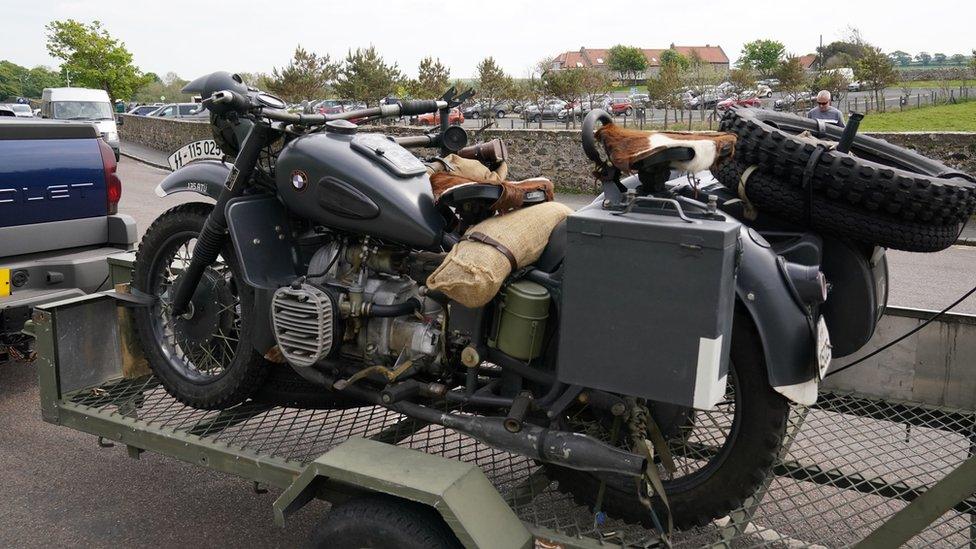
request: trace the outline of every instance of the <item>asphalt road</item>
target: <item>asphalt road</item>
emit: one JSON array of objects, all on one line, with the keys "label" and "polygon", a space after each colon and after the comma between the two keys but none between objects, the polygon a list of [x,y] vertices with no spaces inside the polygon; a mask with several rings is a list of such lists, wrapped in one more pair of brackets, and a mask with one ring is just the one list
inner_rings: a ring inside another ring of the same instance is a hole
[{"label": "asphalt road", "polygon": [[[93,436],[41,422],[34,367],[20,363],[0,364],[0,471],[5,501],[0,507],[0,547],[103,547],[136,546],[171,547],[293,547],[302,545],[328,506],[315,501],[291,520],[284,531],[273,526],[271,505],[278,492],[256,495],[247,481],[152,454],[144,454],[138,462],[127,457],[123,447],[99,448]],[[932,309],[944,306],[976,283],[976,248],[957,246],[936,254],[891,253],[891,304]],[[119,165],[124,190],[120,210],[136,217],[141,234],[159,213],[178,203],[201,199],[189,193],[158,199],[152,190],[166,172],[124,158]],[[558,198],[574,207],[590,201],[588,197],[565,195]],[[970,299],[958,310],[976,314],[976,299]]]}]

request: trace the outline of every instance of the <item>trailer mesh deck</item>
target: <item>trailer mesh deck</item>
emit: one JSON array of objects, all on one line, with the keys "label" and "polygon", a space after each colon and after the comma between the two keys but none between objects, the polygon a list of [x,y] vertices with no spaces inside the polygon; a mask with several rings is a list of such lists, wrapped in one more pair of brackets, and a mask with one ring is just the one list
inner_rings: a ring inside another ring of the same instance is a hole
[{"label": "trailer mesh deck", "polygon": [[[671,542],[680,548],[721,543],[733,547],[846,546],[857,542],[974,453],[976,419],[971,412],[868,399],[845,394],[823,394],[816,407],[792,409],[788,445],[759,494],[730,516],[692,531],[676,533]],[[446,428],[421,424],[378,406],[329,411],[276,408],[251,403],[220,412],[197,411],[173,400],[151,377],[138,380],[109,383],[66,396],[58,406],[94,417],[123,419],[132,430],[142,426],[181,435],[184,440],[293,464],[296,470],[350,437],[367,437],[478,464],[523,521],[575,538],[640,546],[656,544],[654,532],[609,521],[596,527],[593,515],[547,481],[537,462],[489,447]],[[972,497],[951,510],[908,543],[915,547],[957,547],[970,546],[976,502]]]}]

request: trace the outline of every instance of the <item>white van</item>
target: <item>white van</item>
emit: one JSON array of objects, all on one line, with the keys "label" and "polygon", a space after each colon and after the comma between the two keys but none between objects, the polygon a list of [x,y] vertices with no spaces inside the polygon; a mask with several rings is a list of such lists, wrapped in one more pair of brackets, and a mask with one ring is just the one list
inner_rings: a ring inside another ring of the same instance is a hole
[{"label": "white van", "polygon": [[119,157],[119,137],[117,129],[114,110],[108,95],[105,90],[68,87],[60,88],[45,88],[42,93],[41,118],[47,118],[65,120],[80,120],[91,121],[96,127],[105,141],[110,145],[114,152],[117,161]]}]

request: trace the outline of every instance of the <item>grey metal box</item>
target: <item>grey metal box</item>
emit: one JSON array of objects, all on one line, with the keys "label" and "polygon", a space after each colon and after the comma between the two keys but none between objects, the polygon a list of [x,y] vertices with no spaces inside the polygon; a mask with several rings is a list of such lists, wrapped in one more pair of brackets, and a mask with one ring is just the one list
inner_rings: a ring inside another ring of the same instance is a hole
[{"label": "grey metal box", "polygon": [[738,221],[700,218],[683,219],[659,209],[637,209],[620,215],[597,207],[589,207],[572,214],[567,221],[568,241],[565,263],[557,377],[563,382],[697,408],[711,409],[724,396],[734,307],[736,261],[740,249]]}]

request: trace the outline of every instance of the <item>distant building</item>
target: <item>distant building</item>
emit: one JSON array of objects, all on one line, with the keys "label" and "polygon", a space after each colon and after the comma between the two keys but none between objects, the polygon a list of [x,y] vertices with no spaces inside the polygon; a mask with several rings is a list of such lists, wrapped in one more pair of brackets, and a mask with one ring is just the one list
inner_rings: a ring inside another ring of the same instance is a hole
[{"label": "distant building", "polygon": [[[660,59],[663,52],[672,48],[682,55],[691,58],[695,52],[705,62],[720,70],[729,70],[729,58],[721,47],[708,44],[704,46],[676,46],[672,44],[669,48],[659,49],[642,49],[644,54],[648,61],[648,74],[637,74],[637,79],[641,79],[657,74],[661,65]],[[577,51],[569,51],[559,54],[552,62],[552,70],[560,70],[570,68],[600,68],[608,70],[609,56],[609,49],[593,49],[582,47]]]},{"label": "distant building", "polygon": [[803,69],[806,71],[814,71],[818,69],[819,65],[819,56],[816,54],[808,54],[799,57],[799,60]]}]

